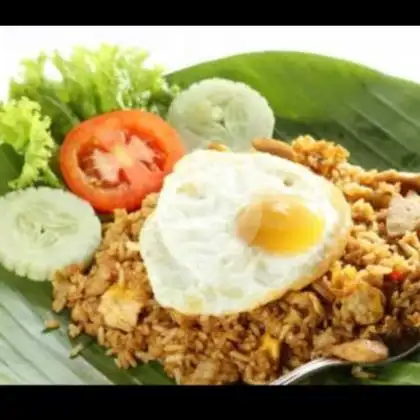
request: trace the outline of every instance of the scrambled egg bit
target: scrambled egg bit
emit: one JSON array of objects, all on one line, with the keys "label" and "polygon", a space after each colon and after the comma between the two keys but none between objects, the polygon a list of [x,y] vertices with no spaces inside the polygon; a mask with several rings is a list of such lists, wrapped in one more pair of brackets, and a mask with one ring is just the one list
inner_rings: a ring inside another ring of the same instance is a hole
[{"label": "scrambled egg bit", "polygon": [[265,333],[263,337],[262,338],[262,343],[260,349],[267,352],[273,360],[277,360],[280,358],[280,354],[281,346],[280,340],[273,337],[268,333]]},{"label": "scrambled egg bit", "polygon": [[376,323],[384,316],[385,308],[385,297],[381,291],[377,288],[364,281],[357,278],[357,271],[355,267],[348,265],[342,267],[340,262],[336,262],[333,266],[332,270],[331,283],[330,289],[337,298],[341,300],[341,313],[352,318],[360,325],[368,325]]}]

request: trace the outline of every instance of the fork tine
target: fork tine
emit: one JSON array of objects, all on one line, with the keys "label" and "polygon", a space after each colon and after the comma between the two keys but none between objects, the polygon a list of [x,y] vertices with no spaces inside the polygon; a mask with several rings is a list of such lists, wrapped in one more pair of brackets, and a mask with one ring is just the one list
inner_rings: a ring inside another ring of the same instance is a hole
[{"label": "fork tine", "polygon": [[416,351],[420,346],[420,330],[415,329],[411,329],[402,336],[393,336],[383,337],[383,343],[388,346],[390,357],[383,363],[387,363],[402,359],[402,358],[406,357]]}]

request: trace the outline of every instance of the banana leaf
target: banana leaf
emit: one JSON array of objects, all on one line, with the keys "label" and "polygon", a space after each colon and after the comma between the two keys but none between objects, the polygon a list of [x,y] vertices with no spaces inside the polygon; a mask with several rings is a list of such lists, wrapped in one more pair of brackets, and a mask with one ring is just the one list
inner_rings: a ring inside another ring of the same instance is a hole
[{"label": "banana leaf", "polygon": [[[168,80],[184,87],[207,77],[222,77],[247,83],[267,98],[276,115],[275,137],[288,140],[302,134],[309,134],[318,139],[324,138],[338,142],[350,150],[352,162],[368,168],[386,169],[391,167],[408,171],[420,171],[420,85],[386,75],[354,63],[323,56],[290,52],[264,52],[238,55],[196,65],[168,75]],[[51,309],[51,284],[30,282],[0,269],[0,384],[174,384],[165,375],[159,365],[154,363],[127,370],[120,370],[96,343],[85,337],[81,338],[85,347],[80,356],[74,359],[68,357],[73,344],[66,333],[68,315],[53,315]],[[312,378],[310,383],[339,385],[352,384],[420,384],[420,356],[414,356],[410,360],[398,362],[379,370],[374,380],[358,380],[350,377],[347,371],[327,372]],[[21,162],[8,147],[0,147],[0,194],[7,192],[7,182],[18,175]],[[48,333],[44,331],[45,320],[59,317],[61,328]]]}]

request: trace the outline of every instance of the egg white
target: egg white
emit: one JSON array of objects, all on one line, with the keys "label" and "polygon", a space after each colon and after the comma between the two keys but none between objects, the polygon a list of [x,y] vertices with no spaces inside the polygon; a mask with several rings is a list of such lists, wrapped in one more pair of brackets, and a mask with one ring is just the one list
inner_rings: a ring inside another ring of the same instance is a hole
[{"label": "egg white", "polygon": [[[223,315],[248,311],[280,297],[289,290],[305,286],[326,271],[330,261],[343,252],[344,239],[351,225],[350,207],[334,185],[301,165],[264,153],[223,153],[211,150],[196,150],[179,161],[170,175],[166,177],[155,211],[146,221],[140,235],[140,249],[156,300],[163,306],[174,309],[185,314]],[[288,255],[274,255],[249,245],[236,234],[238,212],[264,193],[290,194],[301,198],[307,207],[324,219],[325,229],[318,243],[304,252]]]}]

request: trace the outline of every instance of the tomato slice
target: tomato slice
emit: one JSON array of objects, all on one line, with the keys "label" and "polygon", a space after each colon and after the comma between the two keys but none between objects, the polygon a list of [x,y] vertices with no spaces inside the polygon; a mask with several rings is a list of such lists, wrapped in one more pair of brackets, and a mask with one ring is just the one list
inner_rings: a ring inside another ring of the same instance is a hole
[{"label": "tomato slice", "polygon": [[119,208],[131,211],[139,208],[143,199],[147,194],[159,191],[166,175],[172,171],[174,165],[186,152],[180,138],[175,130],[157,115],[142,110],[124,110],[104,114],[83,122],[72,129],[65,138],[59,152],[59,165],[65,181],[72,192],[90,202],[96,210],[107,213]]}]

